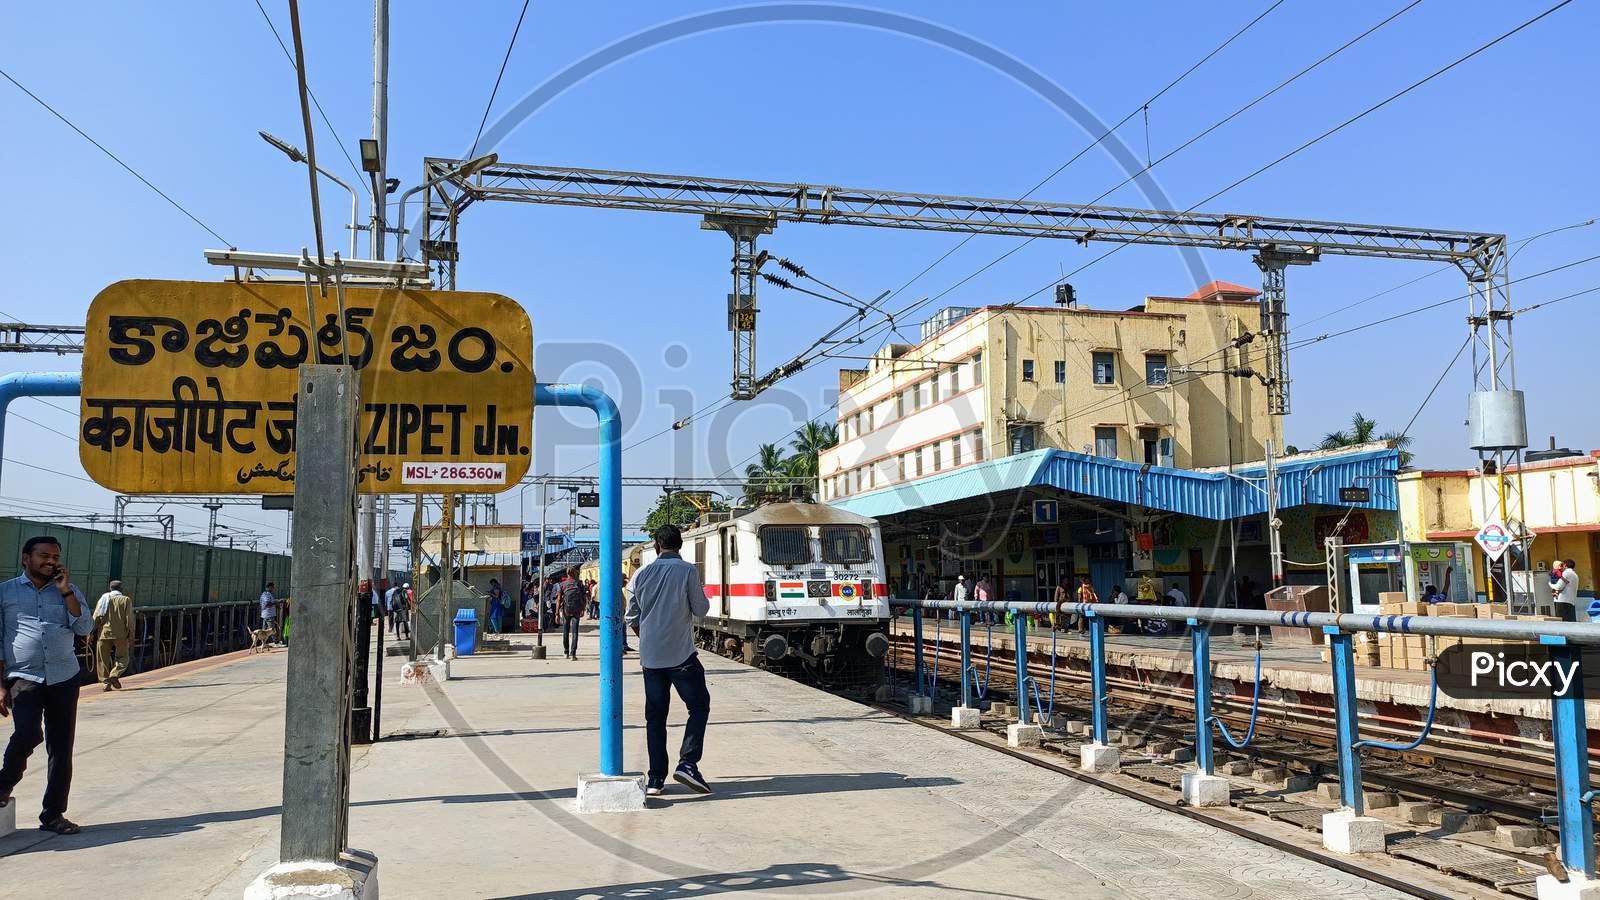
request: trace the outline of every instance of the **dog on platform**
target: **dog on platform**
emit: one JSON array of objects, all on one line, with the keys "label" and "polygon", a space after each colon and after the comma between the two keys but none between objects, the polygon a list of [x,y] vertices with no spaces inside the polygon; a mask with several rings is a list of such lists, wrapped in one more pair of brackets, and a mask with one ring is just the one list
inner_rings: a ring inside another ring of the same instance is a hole
[{"label": "dog on platform", "polygon": [[250,650],[251,654],[268,652],[273,638],[273,630],[269,628],[257,628],[250,631],[252,640]]}]

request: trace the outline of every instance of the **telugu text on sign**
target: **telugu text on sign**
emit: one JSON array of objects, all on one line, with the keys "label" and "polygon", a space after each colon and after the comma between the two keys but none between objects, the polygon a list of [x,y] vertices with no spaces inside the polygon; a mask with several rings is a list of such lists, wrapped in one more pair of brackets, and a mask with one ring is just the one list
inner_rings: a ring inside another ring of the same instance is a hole
[{"label": "telugu text on sign", "polygon": [[[324,298],[313,291],[315,319],[308,320],[306,289],[298,284],[123,281],[106,288],[91,304],[86,328],[80,458],[91,478],[111,490],[128,493],[289,493],[293,492],[297,369],[302,363],[349,364],[360,373],[362,409],[358,430],[358,491],[402,494],[426,485],[481,491],[500,490],[526,473],[532,444],[532,325],[519,303],[494,293],[345,289],[342,313],[333,290]],[[406,466],[435,467],[429,481],[407,480]]]}]

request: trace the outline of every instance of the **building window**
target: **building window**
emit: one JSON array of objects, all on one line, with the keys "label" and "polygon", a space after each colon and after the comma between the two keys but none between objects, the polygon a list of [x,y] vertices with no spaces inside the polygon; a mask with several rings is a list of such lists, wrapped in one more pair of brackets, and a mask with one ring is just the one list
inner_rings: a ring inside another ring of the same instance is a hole
[{"label": "building window", "polygon": [[985,457],[984,433],[981,427],[973,431],[974,462],[982,462]]},{"label": "building window", "polygon": [[927,383],[930,391],[930,403],[933,404],[940,402],[940,378],[936,375],[929,379]]},{"label": "building window", "polygon": [[895,397],[896,411],[896,418],[903,418],[906,414],[905,396],[903,391],[896,393]]},{"label": "building window", "polygon": [[1166,354],[1147,354],[1145,358],[1146,382],[1151,385],[1167,385],[1169,380],[1168,367],[1168,358]]},{"label": "building window", "polygon": [[949,392],[953,395],[960,392],[960,370],[958,366],[953,366],[948,369],[949,381]]},{"label": "building window", "polygon": [[1119,457],[1118,448],[1117,428],[1111,427],[1096,427],[1094,431],[1095,439],[1095,456],[1114,459]]},{"label": "building window", "polygon": [[923,455],[921,449],[911,451],[911,454],[914,458],[914,473],[917,478],[923,476]]},{"label": "building window", "polygon": [[931,470],[936,473],[942,469],[941,454],[941,443],[933,443],[931,450],[932,456]]},{"label": "building window", "polygon": [[1037,426],[1033,424],[1019,424],[1010,426],[1008,434],[1008,442],[1012,455],[1030,452],[1036,448],[1037,440]]},{"label": "building window", "polygon": [[1161,465],[1160,452],[1159,429],[1142,427],[1137,430],[1142,452],[1142,461],[1147,464],[1154,465]]},{"label": "building window", "polygon": [[1066,362],[1063,360],[1054,362],[1054,379],[1056,384],[1064,384],[1066,380]]},{"label": "building window", "polygon": [[959,436],[951,439],[950,446],[950,460],[952,468],[961,466],[961,437]]},{"label": "building window", "polygon": [[1112,385],[1116,384],[1115,371],[1115,357],[1113,353],[1107,352],[1096,352],[1092,354],[1093,374],[1093,380],[1095,385]]},{"label": "building window", "polygon": [[971,363],[972,371],[972,377],[971,382],[973,386],[979,386],[984,383],[982,366],[983,358],[981,351],[973,355]]},{"label": "building window", "polygon": [[1022,362],[1022,381],[1026,382],[1030,382],[1034,381],[1034,361],[1031,359],[1024,359]]}]

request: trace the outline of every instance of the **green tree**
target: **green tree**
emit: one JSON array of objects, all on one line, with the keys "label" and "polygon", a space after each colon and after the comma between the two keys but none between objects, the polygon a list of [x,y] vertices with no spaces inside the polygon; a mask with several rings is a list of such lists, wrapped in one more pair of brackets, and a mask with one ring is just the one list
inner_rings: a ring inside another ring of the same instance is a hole
[{"label": "green tree", "polygon": [[[703,511],[682,490],[662,494],[644,520],[646,534],[652,533],[661,525],[671,523],[681,527],[694,525]],[[701,501],[708,511],[727,511],[727,504],[710,498],[707,494]]]},{"label": "green tree", "polygon": [[746,477],[743,492],[745,502],[753,505],[776,496],[786,495],[791,464],[777,444],[763,444],[759,447],[757,461],[748,465],[745,472]]},{"label": "green tree", "polygon": [[1356,412],[1352,417],[1349,427],[1327,433],[1318,444],[1318,449],[1327,450],[1339,449],[1376,441],[1383,441],[1400,451],[1399,463],[1402,468],[1410,465],[1413,455],[1406,449],[1412,444],[1412,437],[1394,431],[1378,433],[1376,421]]},{"label": "green tree", "polygon": [[819,453],[838,444],[838,436],[836,426],[811,421],[795,431],[791,445],[795,452],[788,460],[788,473],[792,478],[804,480],[792,482],[792,495],[800,499],[814,500],[815,482],[819,472]]}]

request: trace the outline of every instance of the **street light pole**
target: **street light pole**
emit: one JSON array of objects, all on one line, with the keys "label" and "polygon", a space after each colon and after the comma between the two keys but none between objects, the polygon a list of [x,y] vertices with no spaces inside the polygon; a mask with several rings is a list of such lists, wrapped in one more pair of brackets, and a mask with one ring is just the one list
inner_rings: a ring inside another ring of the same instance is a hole
[{"label": "street light pole", "polygon": [[409,190],[402,194],[398,203],[397,216],[397,249],[396,258],[403,260],[405,256],[405,238],[407,231],[405,225],[405,209],[407,201],[412,195],[428,189],[441,182],[455,178],[464,178],[498,162],[498,153],[490,153],[465,162],[456,169],[440,174]]},{"label": "street light pole", "polygon": [[[357,242],[360,228],[359,194],[351,185],[317,164],[315,168],[317,173],[339,185],[351,194],[350,245],[350,259],[358,258]],[[309,163],[309,159],[296,147],[264,131],[257,133],[268,143],[283,152],[294,162]]]}]

